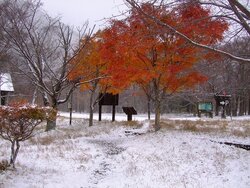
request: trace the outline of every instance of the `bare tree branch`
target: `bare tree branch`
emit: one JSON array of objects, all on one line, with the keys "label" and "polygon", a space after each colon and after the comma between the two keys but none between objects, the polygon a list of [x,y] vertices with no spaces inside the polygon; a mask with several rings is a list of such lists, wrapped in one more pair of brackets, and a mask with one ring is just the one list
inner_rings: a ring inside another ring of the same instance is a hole
[{"label": "bare tree branch", "polygon": [[[175,28],[168,24],[163,22],[157,18],[153,16],[148,14],[141,9],[140,5],[137,1],[133,0],[125,0],[129,5],[135,8],[135,9],[146,17],[149,18],[159,25],[162,26],[168,30],[172,31],[174,33],[187,41],[191,44],[197,47],[207,50],[212,51],[216,53],[221,54],[236,61],[247,63],[250,63],[250,59],[249,58],[245,58],[235,55],[231,54],[233,53],[228,52],[206,45],[201,44],[193,40],[184,34],[179,31]],[[230,6],[225,6],[220,4],[220,7],[228,9],[230,9]],[[241,22],[240,22],[243,26],[245,24]],[[213,3],[209,3],[213,5],[215,4]],[[249,28],[249,25],[248,26]]]}]

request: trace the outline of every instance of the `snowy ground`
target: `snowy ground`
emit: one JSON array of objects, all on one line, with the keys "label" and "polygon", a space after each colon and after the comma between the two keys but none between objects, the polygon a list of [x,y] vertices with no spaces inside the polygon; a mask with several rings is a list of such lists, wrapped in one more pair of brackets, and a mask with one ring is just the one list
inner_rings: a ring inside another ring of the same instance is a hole
[{"label": "snowy ground", "polygon": [[[216,116],[212,119],[208,118],[207,117],[206,119],[204,114],[202,114],[202,118],[196,117],[198,116],[195,117],[191,114],[164,114],[160,116],[162,119],[179,120],[188,120],[192,121],[203,120],[220,120],[221,118],[220,116]],[[132,118],[133,121],[140,121],[147,120],[148,118],[146,114],[140,114],[136,115],[133,115]],[[87,119],[89,118],[89,114],[87,113],[74,113],[73,112],[72,117],[76,119],[82,118],[83,119]],[[250,120],[250,116],[243,116],[233,117],[227,116],[227,121],[236,120]],[[127,116],[123,113],[116,113],[115,116],[115,120],[118,121],[127,121]],[[102,113],[102,120],[111,120],[112,118],[112,114],[108,113]],[[70,117],[70,113],[68,112],[59,112],[59,114],[60,116],[69,118]],[[99,115],[96,113],[94,113],[94,116],[93,116],[95,120],[98,120]],[[151,119],[154,119],[154,114],[151,114]]]},{"label": "snowy ground", "polygon": [[[204,118],[200,119],[187,116],[183,117],[173,116],[164,116],[161,130],[157,132],[147,132],[151,127],[152,122],[145,120],[146,116],[142,115],[137,116],[137,122],[126,123],[126,116],[120,114],[116,119],[121,121],[113,122],[105,120],[101,122],[95,121],[94,127],[88,127],[87,119],[78,119],[84,114],[74,114],[73,124],[69,126],[69,120],[65,117],[59,117],[57,130],[46,133],[41,130],[34,138],[23,143],[17,159],[17,170],[11,170],[0,173],[0,188],[7,188],[112,188],[148,188],[205,187],[246,188],[250,187],[250,151],[219,143],[223,142],[230,142],[250,145],[250,117],[245,118],[221,120]],[[0,139],[0,160],[9,158],[9,143]],[[112,117],[104,115],[104,120]],[[68,115],[61,112],[61,116]]]}]

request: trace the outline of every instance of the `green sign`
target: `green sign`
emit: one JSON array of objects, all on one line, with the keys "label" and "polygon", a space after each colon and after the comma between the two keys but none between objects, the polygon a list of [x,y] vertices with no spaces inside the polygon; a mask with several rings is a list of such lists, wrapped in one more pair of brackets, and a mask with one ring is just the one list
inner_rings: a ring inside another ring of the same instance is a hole
[{"label": "green sign", "polygon": [[198,110],[211,111],[213,110],[213,107],[212,102],[199,102],[198,105]]}]

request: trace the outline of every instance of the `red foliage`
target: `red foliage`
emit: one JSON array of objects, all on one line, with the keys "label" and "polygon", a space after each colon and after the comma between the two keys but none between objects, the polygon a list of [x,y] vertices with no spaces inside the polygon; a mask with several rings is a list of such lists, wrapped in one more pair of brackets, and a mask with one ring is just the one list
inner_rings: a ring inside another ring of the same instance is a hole
[{"label": "red foliage", "polygon": [[33,136],[33,132],[36,126],[40,124],[43,120],[47,118],[47,108],[40,108],[28,105],[29,104],[20,104],[23,102],[17,102],[11,106],[1,106],[0,109],[0,135],[2,138],[11,142],[11,155],[10,164],[14,167],[16,158],[20,147],[19,142],[24,141],[32,137]]},{"label": "red foliage", "polygon": [[91,89],[98,83],[100,87],[101,86],[106,87],[107,81],[104,81],[100,79],[96,79],[96,78],[101,77],[105,77],[107,76],[106,67],[106,63],[107,63],[104,58],[101,58],[100,53],[100,46],[102,42],[100,39],[102,34],[103,33],[99,32],[95,35],[96,37],[91,40],[86,44],[86,42],[83,42],[83,46],[81,51],[72,59],[70,63],[72,67],[70,73],[69,71],[68,79],[72,81],[77,80],[83,83],[85,83],[80,85],[81,90],[83,91]]},{"label": "red foliage", "polygon": [[[103,31],[103,42],[100,51],[102,57],[107,63],[107,73],[112,76],[111,82],[113,86],[122,90],[132,83],[139,82],[148,83],[155,79],[162,90],[173,92],[181,89],[185,87],[190,87],[202,81],[206,80],[205,77],[192,70],[193,65],[202,59],[208,58],[212,58],[213,54],[208,54],[198,48],[192,46],[174,33],[161,26],[158,25],[150,19],[143,16],[142,14],[138,13],[136,9],[132,9],[129,17],[123,20],[111,20],[111,27]],[[203,44],[214,44],[222,39],[224,31],[228,28],[227,24],[222,19],[213,19],[209,17],[210,11],[201,7],[199,4],[192,3],[179,6],[171,11],[167,11],[165,7],[156,7],[148,3],[141,5],[143,11],[158,18],[174,27],[192,39]]]}]

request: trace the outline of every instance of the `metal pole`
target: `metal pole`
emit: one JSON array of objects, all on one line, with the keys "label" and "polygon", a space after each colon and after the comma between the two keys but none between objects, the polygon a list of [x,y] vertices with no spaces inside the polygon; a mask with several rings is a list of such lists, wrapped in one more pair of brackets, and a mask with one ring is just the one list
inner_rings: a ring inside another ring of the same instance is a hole
[{"label": "metal pole", "polygon": [[72,108],[70,108],[70,121],[69,123],[71,126],[72,122]]}]

